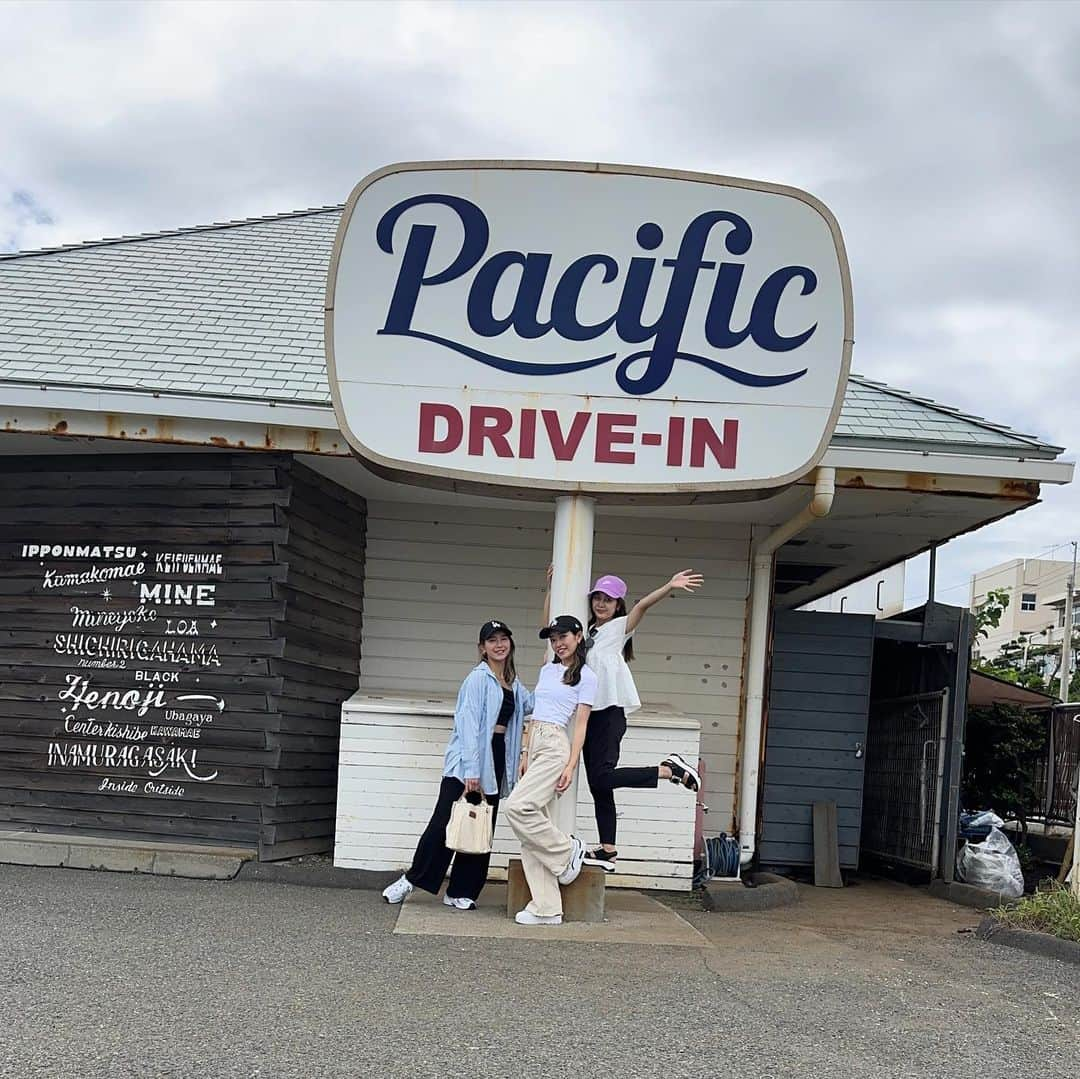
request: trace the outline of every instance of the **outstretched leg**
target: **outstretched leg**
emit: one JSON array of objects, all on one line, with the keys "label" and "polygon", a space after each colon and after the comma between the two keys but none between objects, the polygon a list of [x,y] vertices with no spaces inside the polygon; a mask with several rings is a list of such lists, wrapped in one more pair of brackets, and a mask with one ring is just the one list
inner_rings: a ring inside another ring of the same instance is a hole
[{"label": "outstretched leg", "polygon": [[583,749],[583,755],[590,791],[593,797],[600,843],[608,851],[615,850],[616,834],[616,810],[614,790],[621,787],[656,788],[660,777],[660,769],[656,767],[618,767],[621,742],[628,726],[623,708],[614,706],[593,712],[590,717]]}]

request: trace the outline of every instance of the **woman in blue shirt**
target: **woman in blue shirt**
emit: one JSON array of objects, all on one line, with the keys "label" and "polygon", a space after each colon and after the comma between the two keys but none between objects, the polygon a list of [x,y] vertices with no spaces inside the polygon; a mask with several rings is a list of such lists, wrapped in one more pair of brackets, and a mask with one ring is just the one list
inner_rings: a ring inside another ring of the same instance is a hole
[{"label": "woman in blue shirt", "polygon": [[480,628],[478,645],[481,660],[465,679],[459,691],[451,736],[445,753],[442,782],[433,815],[418,843],[410,869],[381,893],[388,903],[401,903],[417,887],[437,895],[453,859],[453,865],[443,904],[461,910],[472,910],[487,878],[490,855],[454,853],[445,846],[446,829],[453,805],[465,792],[478,802],[482,793],[492,805],[494,822],[500,797],[509,794],[518,777],[524,716],[532,712],[533,696],[516,677],[512,631],[505,623],[491,619]]}]

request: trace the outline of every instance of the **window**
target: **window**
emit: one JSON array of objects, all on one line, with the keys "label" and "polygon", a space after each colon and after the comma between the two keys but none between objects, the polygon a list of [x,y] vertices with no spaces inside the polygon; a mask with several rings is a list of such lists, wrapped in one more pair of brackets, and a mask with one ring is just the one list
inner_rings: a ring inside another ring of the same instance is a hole
[{"label": "window", "polygon": [[1021,611],[1028,612],[1034,612],[1036,608],[1037,593],[1022,593],[1021,598]]}]

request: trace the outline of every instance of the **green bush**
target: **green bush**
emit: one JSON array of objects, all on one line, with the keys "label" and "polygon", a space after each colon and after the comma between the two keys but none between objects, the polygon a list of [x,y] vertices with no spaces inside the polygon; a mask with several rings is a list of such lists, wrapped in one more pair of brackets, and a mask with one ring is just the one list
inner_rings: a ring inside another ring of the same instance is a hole
[{"label": "green bush", "polygon": [[970,809],[992,809],[1001,817],[1019,819],[1026,833],[1026,822],[1039,808],[1040,793],[1035,784],[1036,768],[1045,756],[1048,748],[1048,725],[1045,715],[1034,714],[1015,705],[996,703],[985,708],[969,708],[967,717],[962,794],[964,806]]}]

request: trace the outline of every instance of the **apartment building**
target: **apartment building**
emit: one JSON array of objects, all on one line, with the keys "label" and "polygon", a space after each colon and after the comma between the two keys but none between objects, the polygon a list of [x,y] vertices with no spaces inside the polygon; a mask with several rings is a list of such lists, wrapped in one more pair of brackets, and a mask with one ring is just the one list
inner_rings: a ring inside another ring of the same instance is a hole
[{"label": "apartment building", "polygon": [[998,627],[990,630],[988,636],[976,643],[975,649],[978,656],[989,660],[997,655],[1002,646],[1024,634],[1046,634],[1038,639],[1041,644],[1061,639],[1055,632],[1063,625],[1065,592],[1072,561],[1039,559],[1014,559],[972,575],[969,604],[973,611],[985,601],[992,590],[1005,589],[1010,593],[1010,601]]}]

